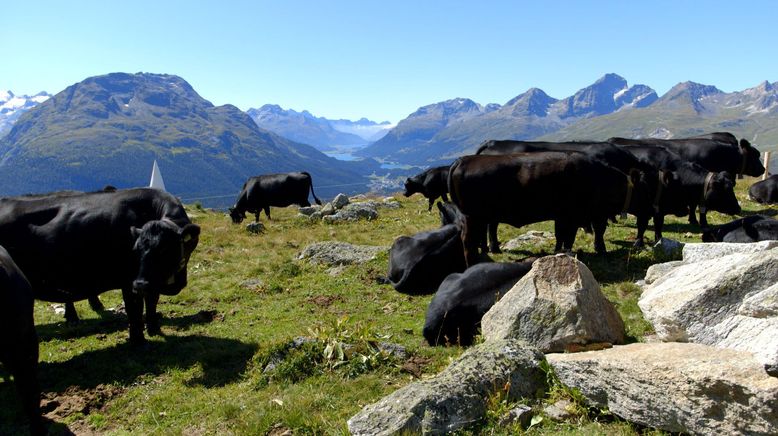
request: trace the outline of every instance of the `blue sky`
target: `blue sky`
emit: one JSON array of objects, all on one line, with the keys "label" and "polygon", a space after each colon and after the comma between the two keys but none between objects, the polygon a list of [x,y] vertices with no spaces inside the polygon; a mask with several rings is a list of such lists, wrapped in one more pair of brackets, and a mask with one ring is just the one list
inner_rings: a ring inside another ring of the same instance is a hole
[{"label": "blue sky", "polygon": [[679,82],[690,80],[719,87],[725,91],[743,90],[765,80],[778,81],[777,31],[774,19],[778,6],[773,2],[726,1],[714,2],[668,1],[547,1],[287,1],[42,1],[0,1],[0,89],[9,89],[18,94],[55,93],[87,77],[120,71],[166,73],[182,76],[205,98],[218,105],[231,103],[244,110],[271,102],[295,110],[307,109],[319,117],[399,121],[421,106],[455,97],[468,97],[482,104],[504,102],[534,86],[557,98],[564,98],[609,72],[620,74],[631,84],[641,83],[653,87],[660,95]]}]

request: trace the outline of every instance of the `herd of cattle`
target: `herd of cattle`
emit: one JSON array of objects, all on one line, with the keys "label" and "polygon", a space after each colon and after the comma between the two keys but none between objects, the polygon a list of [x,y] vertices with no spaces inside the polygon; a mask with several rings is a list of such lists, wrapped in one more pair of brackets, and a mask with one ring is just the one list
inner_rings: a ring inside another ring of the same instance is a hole
[{"label": "herd of cattle", "polygon": [[[388,281],[399,291],[412,294],[435,293],[427,313],[423,334],[431,345],[449,343],[472,344],[482,316],[496,299],[530,269],[532,259],[519,263],[478,263],[485,253],[498,251],[497,225],[504,222],[517,227],[540,221],[554,220],[557,251],[572,249],[578,227],[594,232],[596,253],[605,253],[604,232],[608,220],[626,212],[637,216],[638,233],[635,244],[641,246],[649,220],[654,219],[655,237],[660,239],[665,214],[686,215],[696,224],[695,208],[700,207],[700,225],[707,227],[706,210],[714,210],[729,214],[741,212],[733,191],[736,175],[758,176],[764,172],[757,149],[725,132],[678,140],[633,140],[612,138],[606,142],[558,142],[486,141],[475,155],[461,157],[448,167],[435,167],[405,181],[405,196],[420,192],[429,198],[429,210],[439,196],[440,228],[396,240],[390,252]],[[187,285],[187,263],[199,240],[200,228],[191,222],[179,200],[166,192],[148,188],[119,190],[110,188],[90,193],[66,191],[0,199],[0,329],[0,361],[11,373],[34,434],[45,432],[40,417],[37,377],[38,345],[33,320],[33,299],[66,303],[68,320],[77,319],[72,302],[89,298],[92,307],[99,307],[98,293],[121,288],[129,323],[129,342],[136,345],[145,343],[143,314],[145,305],[145,328],[150,336],[161,333],[156,308],[160,295],[176,295]],[[258,221],[261,210],[270,218],[270,206],[307,205],[309,191],[318,204],[308,172],[251,177],[244,185],[230,214],[233,223],[240,223],[249,211]],[[752,216],[704,232],[705,241],[728,241],[778,239],[778,226],[772,217]],[[774,176],[751,187],[750,195],[759,202],[778,203],[778,179]]]}]

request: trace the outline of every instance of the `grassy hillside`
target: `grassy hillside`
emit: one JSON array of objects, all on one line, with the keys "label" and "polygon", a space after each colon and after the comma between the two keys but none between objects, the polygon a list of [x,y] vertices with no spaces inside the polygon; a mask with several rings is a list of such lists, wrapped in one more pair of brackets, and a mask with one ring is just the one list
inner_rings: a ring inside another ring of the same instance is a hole
[{"label": "grassy hillside", "polygon": [[[189,264],[190,285],[177,297],[163,297],[160,306],[164,337],[151,339],[148,349],[134,350],[127,345],[126,317],[111,312],[98,317],[84,302],[76,304],[83,321],[77,326],[65,325],[50,303],[36,302],[35,317],[40,339],[40,380],[46,398],[58,402],[56,420],[76,433],[121,434],[279,434],[289,428],[296,434],[346,434],[346,420],[364,406],[414,380],[435,374],[463,351],[459,348],[428,347],[420,336],[430,296],[406,297],[378,280],[387,272],[386,254],[365,265],[332,269],[297,260],[298,253],[311,242],[334,240],[373,245],[388,245],[397,236],[437,227],[437,215],[426,212],[426,200],[417,195],[409,199],[396,195],[403,208],[382,211],[377,221],[334,225],[296,219],[296,208],[275,209],[264,234],[250,235],[243,226],[234,226],[224,214],[190,205],[189,216],[203,228],[200,243]],[[635,233],[634,218],[609,226],[606,236],[609,254],[603,257],[594,256],[591,237],[580,232],[576,245],[579,259],[590,267],[625,320],[630,341],[641,341],[651,330],[637,308],[638,288],[633,284],[656,259],[651,251],[630,250]],[[639,430],[606,414],[585,414],[566,424],[553,424],[547,419],[532,428],[530,434],[636,434]],[[21,415],[8,374],[0,369],[0,435],[21,432]],[[497,429],[494,424],[508,404],[495,395],[488,420],[464,433],[515,434],[515,429]],[[700,241],[699,234],[683,220],[670,218],[665,236],[684,241]],[[288,349],[289,342],[301,335],[315,340],[287,353],[289,357],[272,372],[262,372],[276,351]],[[381,354],[369,346],[376,341],[394,342],[407,348],[411,356],[402,360]],[[553,242],[495,256],[503,262],[552,252]],[[531,229],[551,230],[550,222],[515,229],[503,224],[500,237],[505,240]],[[763,209],[746,200],[746,190],[752,179],[739,182],[738,195],[747,213]],[[108,309],[121,305],[120,292],[112,291],[101,296]],[[327,347],[339,341],[356,345],[340,357],[338,347]],[[718,224],[731,218],[713,213],[709,220]],[[565,395],[556,390],[551,396]]]}]

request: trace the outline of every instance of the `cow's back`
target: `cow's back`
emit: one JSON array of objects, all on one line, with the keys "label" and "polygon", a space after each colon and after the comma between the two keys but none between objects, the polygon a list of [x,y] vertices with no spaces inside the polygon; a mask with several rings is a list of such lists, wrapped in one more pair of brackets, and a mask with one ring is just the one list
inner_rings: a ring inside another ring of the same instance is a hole
[{"label": "cow's back", "polygon": [[285,207],[295,204],[306,205],[310,205],[307,200],[309,191],[311,186],[311,177],[306,173],[284,173],[280,174],[270,174],[251,177],[244,188],[248,204],[261,209],[266,206]]}]

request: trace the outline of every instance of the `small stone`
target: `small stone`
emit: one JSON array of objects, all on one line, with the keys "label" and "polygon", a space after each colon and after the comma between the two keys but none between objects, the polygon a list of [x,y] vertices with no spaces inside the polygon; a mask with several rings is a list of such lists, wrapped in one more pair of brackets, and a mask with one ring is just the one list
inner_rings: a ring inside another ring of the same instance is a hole
[{"label": "small stone", "polygon": [[565,421],[575,416],[575,414],[570,410],[573,410],[574,406],[572,402],[566,399],[564,400],[560,400],[544,409],[544,413],[551,419],[557,421]]},{"label": "small stone", "polygon": [[500,427],[507,427],[519,423],[522,429],[527,429],[530,425],[533,414],[531,407],[524,405],[520,405],[508,411],[503,417],[501,417],[497,425]]},{"label": "small stone", "polygon": [[319,212],[324,216],[335,214],[336,210],[335,206],[331,203],[326,203],[321,209]]},{"label": "small stone", "polygon": [[335,209],[340,209],[349,204],[350,202],[349,198],[344,194],[340,193],[333,199],[332,204],[333,205]]},{"label": "small stone", "polygon": [[309,216],[320,209],[321,209],[321,206],[316,205],[314,206],[300,207],[298,210],[300,214],[307,216]]},{"label": "small stone", "polygon": [[247,231],[253,234],[256,234],[263,233],[265,229],[265,226],[260,222],[252,222],[254,223],[249,223],[246,227]]}]

